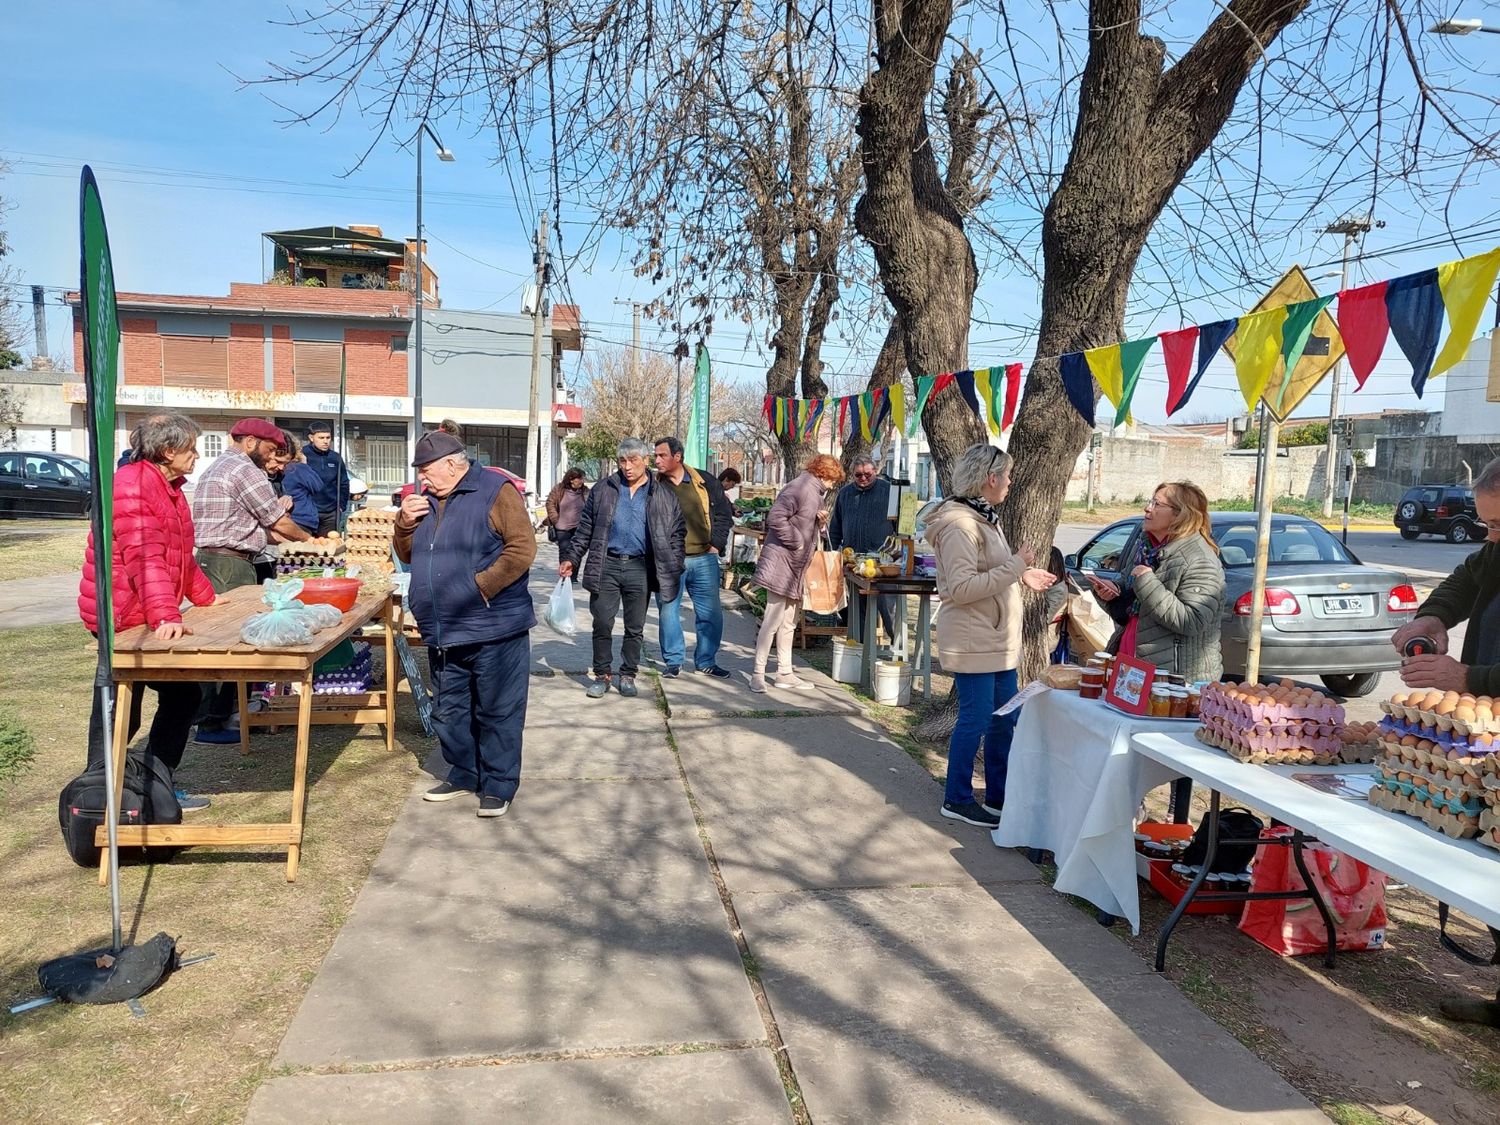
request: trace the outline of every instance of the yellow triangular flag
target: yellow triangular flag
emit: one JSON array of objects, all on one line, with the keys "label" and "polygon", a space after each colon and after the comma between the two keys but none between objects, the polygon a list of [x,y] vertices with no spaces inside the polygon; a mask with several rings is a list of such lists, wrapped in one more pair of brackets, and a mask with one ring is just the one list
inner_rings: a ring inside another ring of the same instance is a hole
[{"label": "yellow triangular flag", "polygon": [[1109,346],[1087,350],[1083,354],[1089,367],[1098,383],[1105,398],[1118,410],[1123,394],[1124,376],[1120,344],[1116,343]]},{"label": "yellow triangular flag", "polygon": [[1238,381],[1249,411],[1254,411],[1269,380],[1282,360],[1282,328],[1287,316],[1287,306],[1271,307],[1262,312],[1240,317],[1235,335],[1235,362]]},{"label": "yellow triangular flag", "polygon": [[906,426],[904,385],[897,382],[888,388],[888,399],[892,418],[896,433],[905,434]]},{"label": "yellow triangular flag", "polygon": [[1500,247],[1487,253],[1438,266],[1438,281],[1449,322],[1449,336],[1433,364],[1430,375],[1435,376],[1451,368],[1463,359],[1474,336],[1479,321],[1500,270]]}]

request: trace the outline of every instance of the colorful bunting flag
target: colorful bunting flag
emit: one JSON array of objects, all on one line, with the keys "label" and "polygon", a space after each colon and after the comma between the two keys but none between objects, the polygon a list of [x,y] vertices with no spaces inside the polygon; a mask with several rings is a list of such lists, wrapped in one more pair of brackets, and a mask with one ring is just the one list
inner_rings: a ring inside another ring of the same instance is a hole
[{"label": "colorful bunting flag", "polygon": [[1021,382],[1022,365],[1018,362],[1006,366],[1005,398],[1001,428],[1002,432],[1007,429],[1013,424],[1016,414]]},{"label": "colorful bunting flag", "polygon": [[1095,425],[1095,411],[1094,380],[1083,352],[1065,354],[1059,358],[1059,368],[1066,396],[1091,430]]},{"label": "colorful bunting flag", "polygon": [[873,419],[871,423],[871,433],[878,433],[880,429],[891,417],[891,408],[889,394],[889,388],[881,387],[873,389],[871,393],[874,400]]},{"label": "colorful bunting flag", "polygon": [[914,378],[917,394],[916,410],[909,416],[907,434],[908,438],[914,437],[921,417],[932,394],[951,384],[955,379],[955,373],[946,373],[935,376],[919,376]]},{"label": "colorful bunting flag", "polygon": [[1249,410],[1254,411],[1281,356],[1282,346],[1282,328],[1287,318],[1287,306],[1277,306],[1239,318],[1236,334],[1235,360],[1237,380]]},{"label": "colorful bunting flag", "polygon": [[1358,388],[1362,387],[1382,355],[1390,330],[1386,301],[1387,281],[1380,281],[1370,285],[1341,291],[1338,296],[1337,324],[1346,348],[1346,354]]},{"label": "colorful bunting flag", "polygon": [[1391,280],[1386,288],[1386,308],[1392,335],[1413,368],[1411,384],[1417,397],[1421,398],[1432,367],[1443,320],[1443,304],[1438,282],[1437,270],[1433,268]]},{"label": "colorful bunting flag", "polygon": [[774,433],[774,405],[775,397],[767,393],[763,401],[762,415],[765,421],[766,427]]},{"label": "colorful bunting flag", "polygon": [[1123,425],[1129,418],[1130,405],[1141,371],[1154,339],[1123,342],[1085,351],[1083,355],[1104,396],[1117,408],[1113,426]]},{"label": "colorful bunting flag", "polygon": [[897,383],[888,388],[888,400],[890,405],[893,423],[898,433],[905,434],[906,430],[905,387],[901,384]]},{"label": "colorful bunting flag", "polygon": [[1486,305],[1500,269],[1500,247],[1485,254],[1438,266],[1438,284],[1449,321],[1449,336],[1432,367],[1433,376],[1445,372],[1463,359],[1475,334],[1480,316]]},{"label": "colorful bunting flag", "polygon": [[1286,317],[1282,327],[1282,341],[1281,352],[1284,363],[1282,380],[1276,394],[1274,409],[1278,417],[1284,417],[1288,411],[1283,408],[1286,392],[1292,381],[1294,370],[1301,359],[1315,322],[1334,297],[1330,295],[1316,298],[1286,306]]},{"label": "colorful bunting flag", "polygon": [[975,382],[979,400],[983,405],[981,419],[986,422],[992,434],[998,436],[1001,432],[1001,423],[1003,415],[1003,407],[1001,401],[1004,386],[997,380],[992,378],[992,368],[981,368],[974,371]]},{"label": "colorful bunting flag", "polygon": [[1161,333],[1158,338],[1161,342],[1168,383],[1166,406],[1168,415],[1175,413],[1186,401],[1190,394],[1188,384],[1192,374],[1194,351],[1198,340],[1200,329],[1196,325],[1175,331]]}]

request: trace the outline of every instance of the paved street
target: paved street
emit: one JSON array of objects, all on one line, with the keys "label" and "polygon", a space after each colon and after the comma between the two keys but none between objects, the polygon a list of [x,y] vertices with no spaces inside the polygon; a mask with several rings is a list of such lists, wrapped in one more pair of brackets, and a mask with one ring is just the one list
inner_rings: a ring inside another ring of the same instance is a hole
[{"label": "paved street", "polygon": [[[817,1122],[1326,1121],[1321,1113],[1091,918],[1048,889],[1018,851],[994,848],[986,833],[939,817],[940,786],[822,674],[799,668],[817,690],[750,696],[742,684],[689,675],[660,683],[646,675],[639,700],[583,698],[586,639],[571,645],[537,628],[522,789],[503,821],[476,819],[472,800],[425,804],[417,784],[279,1050],[277,1075],[257,1090],[250,1122],[469,1120],[787,1122],[798,1104]],[[739,673],[749,666],[755,619],[729,612],[722,663]],[[546,562],[532,576],[538,600],[552,588]]]}]

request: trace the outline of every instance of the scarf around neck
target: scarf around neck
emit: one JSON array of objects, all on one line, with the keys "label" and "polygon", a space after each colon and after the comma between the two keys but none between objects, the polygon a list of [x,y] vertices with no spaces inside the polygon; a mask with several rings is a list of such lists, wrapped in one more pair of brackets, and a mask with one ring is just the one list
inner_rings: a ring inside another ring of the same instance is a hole
[{"label": "scarf around neck", "polygon": [[980,497],[958,497],[959,502],[969,507],[994,526],[998,528],[999,524],[999,514],[996,508]]}]

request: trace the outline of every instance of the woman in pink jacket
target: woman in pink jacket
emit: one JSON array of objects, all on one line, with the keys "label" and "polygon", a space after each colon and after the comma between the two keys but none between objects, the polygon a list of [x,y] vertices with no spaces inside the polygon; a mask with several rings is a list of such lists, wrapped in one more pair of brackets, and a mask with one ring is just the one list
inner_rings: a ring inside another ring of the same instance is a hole
[{"label": "woman in pink jacket", "polygon": [[771,686],[788,690],[807,690],[813,687],[793,672],[792,650],[797,614],[804,592],[804,576],[816,548],[820,529],[827,523],[830,514],[824,504],[828,492],[843,482],[844,472],[839,460],[822,453],[811,458],[802,472],[782,489],[766,517],[765,536],[752,582],[766,591],[767,601],[757,639],[754,672],[750,680],[750,691],[760,693],[766,692],[766,669],[774,640],[778,669]]},{"label": "woman in pink jacket", "polygon": [[[117,632],[145,623],[161,641],[176,641],[191,630],[183,624],[181,608],[184,599],[205,607],[216,599],[211,584],[194,559],[194,528],[182,484],[196,463],[199,426],[185,415],[162,414],[149,417],[132,433],[132,461],[116,470],[113,483],[112,609]],[[201,700],[201,686],[194,682],[150,682],[159,699],[148,742],[148,751],[174,771],[179,764]],[[95,567],[96,547],[91,534],[87,545],[78,601],[80,616],[91,632],[99,633],[99,617]],[[88,760],[90,768],[104,761],[107,743],[96,693],[89,731]],[[134,694],[128,733],[133,737],[140,724],[141,692]],[[183,809],[207,807],[206,799],[189,797]]]}]

